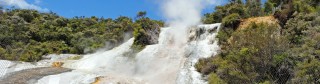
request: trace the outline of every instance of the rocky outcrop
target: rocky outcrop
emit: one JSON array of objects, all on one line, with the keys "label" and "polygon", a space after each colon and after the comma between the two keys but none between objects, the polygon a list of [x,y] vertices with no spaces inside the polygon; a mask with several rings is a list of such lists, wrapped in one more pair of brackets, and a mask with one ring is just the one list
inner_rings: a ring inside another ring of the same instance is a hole
[{"label": "rocky outcrop", "polygon": [[0,79],[0,84],[33,84],[37,82],[37,80],[45,76],[57,74],[65,72],[71,71],[71,69],[62,68],[52,67],[41,67],[43,68],[38,68],[28,69],[16,72],[11,73],[4,77],[5,78]]},{"label": "rocky outcrop", "polygon": [[[188,42],[199,40],[201,40],[206,39],[206,37],[205,39],[206,35],[211,34],[217,32],[217,31],[219,27],[220,26],[215,25],[217,24],[212,24],[210,25],[199,25],[196,27],[194,27],[190,28],[189,33],[189,37]],[[212,38],[211,40],[213,40]]]},{"label": "rocky outcrop", "polygon": [[134,31],[134,39],[135,37],[134,43],[132,47],[133,48],[137,50],[141,50],[147,45],[157,44],[158,42],[158,40],[160,32],[160,26],[155,22],[151,21],[147,19],[143,19],[142,23],[140,23],[140,27],[135,28]]},{"label": "rocky outcrop", "polygon": [[158,42],[159,35],[160,33],[160,26],[157,24],[153,24],[153,27],[151,28],[144,28],[145,32],[145,37],[136,38],[138,39],[136,40],[142,43],[140,44],[150,45],[159,43]]}]

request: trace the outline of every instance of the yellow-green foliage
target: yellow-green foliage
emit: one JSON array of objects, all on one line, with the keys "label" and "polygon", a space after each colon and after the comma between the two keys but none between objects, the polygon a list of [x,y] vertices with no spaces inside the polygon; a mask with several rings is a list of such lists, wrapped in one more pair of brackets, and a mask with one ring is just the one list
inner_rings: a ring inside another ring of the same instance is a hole
[{"label": "yellow-green foliage", "polygon": [[316,8],[311,5],[308,5],[308,1],[312,1],[310,0],[293,0],[294,9],[299,12],[303,12],[308,13],[316,12]]},{"label": "yellow-green foliage", "polygon": [[293,80],[294,83],[298,83],[303,84],[301,83],[308,84],[316,84],[320,83],[320,61],[314,58],[304,62],[298,64],[298,68],[296,69],[297,71],[295,74],[296,76]]},{"label": "yellow-green foliage", "polygon": [[216,6],[215,8],[215,12],[211,13],[208,13],[204,15],[206,16],[202,19],[203,23],[210,24],[214,23],[218,23],[222,22],[222,19],[227,16],[233,14],[238,14],[241,18],[245,18],[249,17],[247,8],[246,8],[245,4],[243,4],[241,0],[236,0],[235,2],[231,2],[227,4],[224,6]]},{"label": "yellow-green foliage", "polygon": [[269,81],[266,81],[262,83],[258,83],[261,84],[273,84]]},{"label": "yellow-green foliage", "polygon": [[215,64],[209,62],[212,62],[212,59],[199,59],[199,61],[195,64],[195,68],[196,68],[198,72],[200,72],[205,75],[207,75],[211,73],[211,72],[215,72],[217,68],[217,65],[213,65]]},{"label": "yellow-green foliage", "polygon": [[199,59],[199,61],[195,64],[195,68],[196,68],[198,72],[202,72],[200,71],[206,66],[208,62],[204,59]]},{"label": "yellow-green foliage", "polygon": [[221,79],[220,79],[218,75],[214,73],[211,73],[209,76],[208,80],[209,84],[228,84],[226,83]]},{"label": "yellow-green foliage", "polygon": [[84,56],[78,55],[74,56],[72,56],[67,59],[71,60],[78,60],[82,58]]}]

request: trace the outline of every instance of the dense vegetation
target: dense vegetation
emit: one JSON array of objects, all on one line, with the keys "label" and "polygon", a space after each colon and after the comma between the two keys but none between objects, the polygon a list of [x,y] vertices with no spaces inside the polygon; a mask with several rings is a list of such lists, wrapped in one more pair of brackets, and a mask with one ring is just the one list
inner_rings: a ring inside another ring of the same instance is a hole
[{"label": "dense vegetation", "polygon": [[[213,57],[199,60],[199,61],[196,65],[197,70],[205,76],[208,76],[208,80],[210,84],[243,84],[257,84],[255,83],[271,84],[275,83],[280,84],[290,83],[299,84],[320,84],[320,4],[320,0],[268,0],[262,7],[260,0],[248,0],[244,3],[240,0],[232,0],[226,5],[217,7],[215,12],[206,14],[203,20],[204,23],[209,23],[222,22],[222,29],[217,36],[221,49],[221,53]],[[279,20],[278,24],[258,23],[251,23],[248,27],[239,29],[238,27],[242,20],[261,16],[273,16]]]},{"label": "dense vegetation", "polygon": [[[133,32],[134,30],[136,35],[144,32],[140,28],[144,26],[142,23],[154,22],[154,24],[160,24],[162,27],[164,22],[152,20],[146,17],[145,18],[146,12],[143,13],[143,18],[139,18],[135,19],[135,21],[128,17],[122,16],[115,19],[107,18],[108,19],[93,17],[83,17],[65,18],[58,15],[54,13],[41,13],[35,10],[15,9],[3,9],[7,12],[0,11],[0,59],[26,61],[31,62],[41,60],[42,55],[51,54],[61,54],[65,53],[76,54],[81,54],[90,53],[98,49],[105,48],[105,47],[112,48],[120,44],[133,36]],[[148,26],[150,24],[144,24]]]}]

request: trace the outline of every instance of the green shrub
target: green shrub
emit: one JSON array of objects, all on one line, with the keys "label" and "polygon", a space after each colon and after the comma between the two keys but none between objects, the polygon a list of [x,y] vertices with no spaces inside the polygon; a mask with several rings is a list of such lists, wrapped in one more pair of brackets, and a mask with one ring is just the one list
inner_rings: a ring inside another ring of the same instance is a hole
[{"label": "green shrub", "polygon": [[31,62],[37,61],[41,60],[41,56],[43,55],[39,55],[37,52],[30,50],[26,50],[28,51],[24,51],[26,52],[22,54],[19,59],[20,61]]},{"label": "green shrub", "polygon": [[296,83],[303,83],[312,84],[316,84],[320,83],[320,69],[319,64],[320,66],[320,61],[316,59],[311,59],[308,61],[306,61],[302,63],[298,64],[297,72],[295,73],[296,75],[296,77],[292,79],[294,80],[291,82]]},{"label": "green shrub", "polygon": [[232,13],[234,14],[231,14],[227,16],[222,19],[222,23],[224,27],[230,27],[234,29],[235,30],[240,23],[240,15],[236,13]]},{"label": "green shrub", "polygon": [[295,0],[293,1],[294,9],[295,10],[299,12],[309,13],[316,12],[315,6],[314,8],[313,6],[308,4],[305,0]]},{"label": "green shrub", "polygon": [[3,59],[5,58],[6,50],[1,47],[0,48],[0,58]]},{"label": "green shrub", "polygon": [[247,0],[246,3],[246,7],[248,11],[246,11],[250,14],[249,15],[254,17],[263,15],[263,13],[261,5],[261,0]]},{"label": "green shrub", "polygon": [[271,14],[274,10],[273,9],[275,8],[275,4],[271,2],[269,1],[271,0],[269,0],[265,3],[264,7],[265,5],[264,11],[266,14],[267,15]]},{"label": "green shrub", "polygon": [[226,45],[227,43],[227,41],[230,37],[234,31],[233,29],[225,28],[223,30],[222,28],[220,32],[219,30],[217,37],[219,40],[218,44],[221,45]]},{"label": "green shrub", "polygon": [[199,61],[195,64],[195,68],[196,68],[198,72],[202,73],[203,75],[207,75],[211,73],[216,71],[217,66],[210,62],[212,62],[212,59],[199,59]]},{"label": "green shrub", "polygon": [[240,14],[238,15],[242,18],[245,18],[250,17],[248,13],[248,11],[246,7],[245,8],[245,4],[242,3],[241,0],[237,0],[237,1],[230,3],[229,3],[224,6],[217,6],[216,5],[215,10],[214,12],[205,14],[205,16],[202,20],[203,23],[207,24],[218,23],[222,22],[223,18],[232,14]]},{"label": "green shrub", "polygon": [[214,73],[211,73],[209,76],[208,80],[209,84],[228,84],[225,82],[221,79],[220,79],[218,75]]}]

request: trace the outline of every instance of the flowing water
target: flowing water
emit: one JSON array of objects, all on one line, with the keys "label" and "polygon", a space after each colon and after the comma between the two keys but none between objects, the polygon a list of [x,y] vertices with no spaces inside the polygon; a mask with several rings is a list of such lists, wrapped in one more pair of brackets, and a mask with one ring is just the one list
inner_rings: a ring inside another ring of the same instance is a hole
[{"label": "flowing water", "polygon": [[38,80],[38,84],[54,84],[58,83],[63,84],[72,84],[91,83],[95,81],[98,76],[101,84],[110,83],[120,83],[139,84],[143,83],[152,84],[203,84],[207,83],[201,77],[200,73],[196,72],[194,66],[198,59],[213,56],[218,52],[219,48],[217,44],[216,36],[220,26],[220,22],[216,24],[204,25],[200,25],[196,27],[192,27],[188,29],[188,36],[186,36],[187,42],[180,42],[180,40],[174,38],[175,34],[174,28],[162,28],[160,34],[159,43],[154,45],[150,45],[138,53],[132,53],[132,50],[130,48],[133,42],[133,38],[129,40],[120,46],[108,51],[96,53],[84,56],[83,58],[77,61],[67,61],[64,67],[74,69],[72,72],[68,72],[56,75],[51,75]]}]

